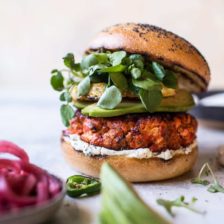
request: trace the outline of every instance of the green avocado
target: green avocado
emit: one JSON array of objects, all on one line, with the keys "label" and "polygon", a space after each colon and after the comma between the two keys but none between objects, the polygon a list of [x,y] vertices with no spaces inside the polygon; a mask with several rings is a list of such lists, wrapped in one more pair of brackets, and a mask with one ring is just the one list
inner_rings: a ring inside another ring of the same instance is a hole
[{"label": "green avocado", "polygon": [[[112,117],[117,116],[134,113],[143,113],[148,112],[140,101],[123,101],[115,108],[111,110],[101,108],[96,105],[96,103],[93,104],[89,102],[85,102],[75,101],[74,104],[77,108],[81,109],[82,114],[89,116],[96,117]],[[174,96],[166,97],[163,98],[160,105],[157,108],[155,112],[184,112],[190,109],[194,106],[194,101],[192,95],[188,92],[184,90],[177,90],[176,94]]]},{"label": "green avocado", "polygon": [[86,101],[73,100],[73,105],[78,109],[82,109],[92,104],[92,102]]}]

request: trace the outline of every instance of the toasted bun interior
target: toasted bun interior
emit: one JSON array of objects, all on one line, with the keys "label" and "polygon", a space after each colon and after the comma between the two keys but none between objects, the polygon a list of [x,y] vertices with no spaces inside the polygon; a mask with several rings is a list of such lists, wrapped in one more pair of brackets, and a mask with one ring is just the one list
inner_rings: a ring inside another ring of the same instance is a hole
[{"label": "toasted bun interior", "polygon": [[210,78],[210,72],[209,67],[205,59],[199,51],[190,43],[184,39],[173,33],[157,27],[146,24],[127,23],[125,24],[120,24],[109,27],[98,34],[95,39],[91,42],[86,52],[100,50],[102,49],[114,51],[119,50],[124,50],[129,53],[138,53],[147,56],[151,60],[157,61],[175,70],[181,74],[179,78],[180,86],[194,92],[206,91]]},{"label": "toasted bun interior", "polygon": [[176,177],[181,175],[191,170],[197,158],[198,151],[196,147],[192,149],[191,153],[184,155],[178,155],[169,160],[165,160],[157,158],[143,159],[128,158],[123,156],[108,156],[104,157],[102,156],[94,157],[86,156],[84,153],[76,151],[69,143],[62,140],[62,148],[64,156],[70,165],[78,171],[87,175],[95,177],[99,177],[101,167],[104,162],[108,162],[124,177],[129,181],[134,182],[141,182],[156,181],[168,179]]}]

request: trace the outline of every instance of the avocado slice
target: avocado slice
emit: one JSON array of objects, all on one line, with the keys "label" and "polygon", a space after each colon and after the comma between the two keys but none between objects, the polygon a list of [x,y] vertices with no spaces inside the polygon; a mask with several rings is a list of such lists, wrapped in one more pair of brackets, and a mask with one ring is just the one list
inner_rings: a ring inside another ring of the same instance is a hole
[{"label": "avocado slice", "polygon": [[92,105],[92,102],[85,101],[73,100],[73,105],[78,109],[82,109],[90,105]]},{"label": "avocado slice", "polygon": [[121,176],[116,170],[107,163],[104,163],[102,166],[100,175],[102,183],[102,206],[99,219],[100,219],[100,223],[105,224],[112,224],[116,223],[129,224],[171,224],[164,217],[155,211],[144,202],[139,196],[130,184],[124,179]]},{"label": "avocado slice", "polygon": [[[82,108],[78,107],[82,109],[81,112],[85,115],[95,117],[112,117],[117,116],[134,113],[144,113],[148,112],[140,101],[122,101],[117,107],[111,110],[101,108],[96,105],[96,103],[86,106],[86,102],[82,105],[79,101],[79,106],[83,106]],[[194,101],[192,95],[188,92],[184,90],[177,90],[177,93],[173,96],[163,98],[161,103],[157,108],[155,112],[184,112],[190,109],[194,106]],[[74,102],[75,107],[77,104],[77,102]],[[85,103],[85,108],[84,106]]]}]

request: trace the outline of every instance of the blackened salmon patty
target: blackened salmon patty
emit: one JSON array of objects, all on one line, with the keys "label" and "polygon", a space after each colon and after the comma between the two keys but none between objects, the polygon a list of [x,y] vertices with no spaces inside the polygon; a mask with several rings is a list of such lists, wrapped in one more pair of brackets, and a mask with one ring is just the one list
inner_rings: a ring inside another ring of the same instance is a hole
[{"label": "blackened salmon patty", "polygon": [[71,134],[78,134],[82,140],[94,145],[116,150],[128,149],[147,148],[155,152],[162,151],[168,149],[176,150],[182,147],[186,147],[193,143],[196,138],[197,122],[195,118],[189,114],[185,113],[165,113],[143,114],[137,114],[108,118],[96,118],[84,116],[77,110],[75,117],[71,120],[68,132]]}]

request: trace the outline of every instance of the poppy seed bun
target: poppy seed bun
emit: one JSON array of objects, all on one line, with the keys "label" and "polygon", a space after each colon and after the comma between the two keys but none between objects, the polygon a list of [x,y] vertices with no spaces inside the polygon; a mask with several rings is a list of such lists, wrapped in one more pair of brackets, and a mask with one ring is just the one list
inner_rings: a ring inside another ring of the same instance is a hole
[{"label": "poppy seed bun", "polygon": [[77,170],[84,174],[89,175],[95,177],[99,177],[101,167],[104,162],[108,162],[110,164],[123,176],[129,181],[134,182],[139,182],[156,181],[168,179],[176,177],[181,175],[191,170],[197,158],[198,151],[196,147],[192,149],[191,153],[183,155],[175,155],[172,159],[168,160],[164,160],[157,158],[143,159],[129,158],[122,156],[101,156],[95,157],[91,156],[87,156],[83,153],[75,150],[71,145],[71,144],[63,140],[61,141],[63,153],[68,163]]},{"label": "poppy seed bun", "polygon": [[181,88],[187,89],[193,92],[200,92],[206,90],[210,79],[210,72],[209,67],[205,59],[199,51],[194,46],[184,39],[173,33],[157,27],[145,24],[125,23],[127,24],[120,24],[112,26],[100,32],[90,44],[86,52],[89,52],[99,50],[110,50],[112,51],[123,50],[129,53],[138,53],[146,56],[151,60],[157,61],[166,66],[169,67],[183,75],[178,76],[178,81]]}]

